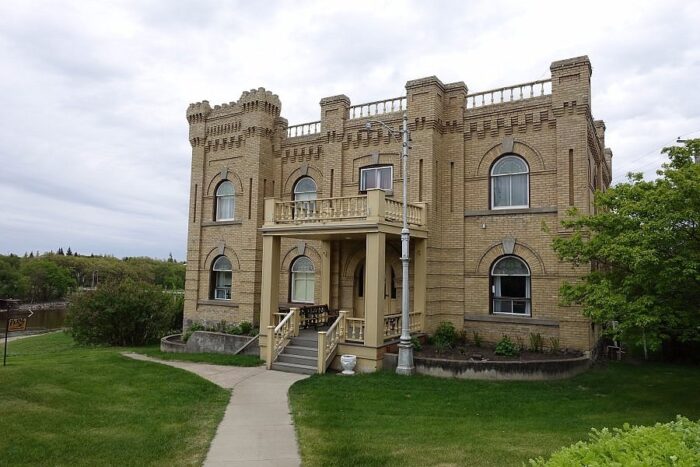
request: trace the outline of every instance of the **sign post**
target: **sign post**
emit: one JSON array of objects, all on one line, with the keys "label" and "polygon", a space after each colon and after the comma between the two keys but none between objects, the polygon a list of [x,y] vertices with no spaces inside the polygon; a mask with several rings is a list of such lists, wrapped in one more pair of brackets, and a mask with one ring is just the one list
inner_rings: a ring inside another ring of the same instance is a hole
[{"label": "sign post", "polygon": [[0,316],[4,314],[5,326],[4,346],[3,359],[3,366],[6,366],[8,336],[9,332],[22,331],[26,330],[27,319],[33,315],[33,311],[29,310],[21,310],[17,309],[19,305],[20,301],[15,299],[2,299],[0,302]]}]

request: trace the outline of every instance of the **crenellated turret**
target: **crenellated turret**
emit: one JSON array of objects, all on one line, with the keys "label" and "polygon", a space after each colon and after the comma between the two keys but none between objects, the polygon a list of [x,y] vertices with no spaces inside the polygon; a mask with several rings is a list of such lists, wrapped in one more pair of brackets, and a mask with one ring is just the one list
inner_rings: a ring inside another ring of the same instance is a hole
[{"label": "crenellated turret", "polygon": [[205,101],[194,103],[189,105],[186,112],[186,117],[189,124],[189,140],[192,147],[198,146],[204,143],[207,116],[211,113],[211,108],[208,101],[204,100]]}]

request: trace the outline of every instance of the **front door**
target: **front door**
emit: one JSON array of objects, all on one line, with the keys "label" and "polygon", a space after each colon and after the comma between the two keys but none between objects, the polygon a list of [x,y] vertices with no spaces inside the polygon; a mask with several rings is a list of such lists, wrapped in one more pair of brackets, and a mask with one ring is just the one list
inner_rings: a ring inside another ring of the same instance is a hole
[{"label": "front door", "polygon": [[[390,264],[386,264],[385,268],[384,305],[384,316],[400,312],[400,307],[397,303],[397,277],[395,271]],[[366,287],[365,280],[365,263],[363,260],[357,268],[354,276],[353,299],[353,317],[363,318],[365,315],[365,306],[364,293]]]}]

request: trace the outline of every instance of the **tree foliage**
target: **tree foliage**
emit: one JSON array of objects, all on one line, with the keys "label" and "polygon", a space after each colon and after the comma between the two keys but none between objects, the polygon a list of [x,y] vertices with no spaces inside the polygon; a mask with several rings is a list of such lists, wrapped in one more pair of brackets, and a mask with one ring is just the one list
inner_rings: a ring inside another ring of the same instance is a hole
[{"label": "tree foliage", "polygon": [[66,321],[76,342],[83,344],[104,344],[124,346],[141,345],[155,342],[169,331],[179,328],[182,321],[183,300],[165,291],[161,287],[142,282],[127,279],[123,281],[105,284],[95,290],[77,293],[72,296]]},{"label": "tree foliage", "polygon": [[628,342],[658,347],[662,341],[669,339],[687,342],[700,340],[700,164],[693,163],[693,153],[700,154],[700,139],[691,140],[683,147],[675,146],[662,150],[670,159],[658,173],[659,179],[644,181],[641,174],[629,174],[629,181],[596,194],[595,204],[598,213],[588,216],[574,215],[572,219],[563,222],[563,226],[573,230],[572,236],[556,238],[553,245],[560,258],[578,265],[592,264],[591,271],[579,282],[562,284],[561,295],[563,302],[582,305],[584,314],[599,323],[616,322],[616,328],[608,327],[609,334],[624,337]]},{"label": "tree foliage", "polygon": [[11,254],[7,256],[0,255],[0,298],[16,298],[26,301],[37,302],[63,299],[71,290],[83,288],[92,288],[104,282],[124,280],[128,278],[161,286],[168,289],[184,289],[185,265],[174,261],[153,259],[144,257],[119,259],[111,256],[89,256],[63,255],[55,253],[36,254],[32,253],[21,257]]}]

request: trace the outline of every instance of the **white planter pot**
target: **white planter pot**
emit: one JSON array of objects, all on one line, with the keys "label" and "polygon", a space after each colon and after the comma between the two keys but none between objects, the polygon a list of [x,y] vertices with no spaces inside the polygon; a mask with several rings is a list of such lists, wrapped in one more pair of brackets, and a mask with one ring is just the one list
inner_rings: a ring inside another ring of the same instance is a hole
[{"label": "white planter pot", "polygon": [[342,374],[347,375],[352,375],[356,372],[353,372],[357,362],[357,356],[348,354],[343,354],[345,355],[341,355],[340,361],[343,369]]}]

